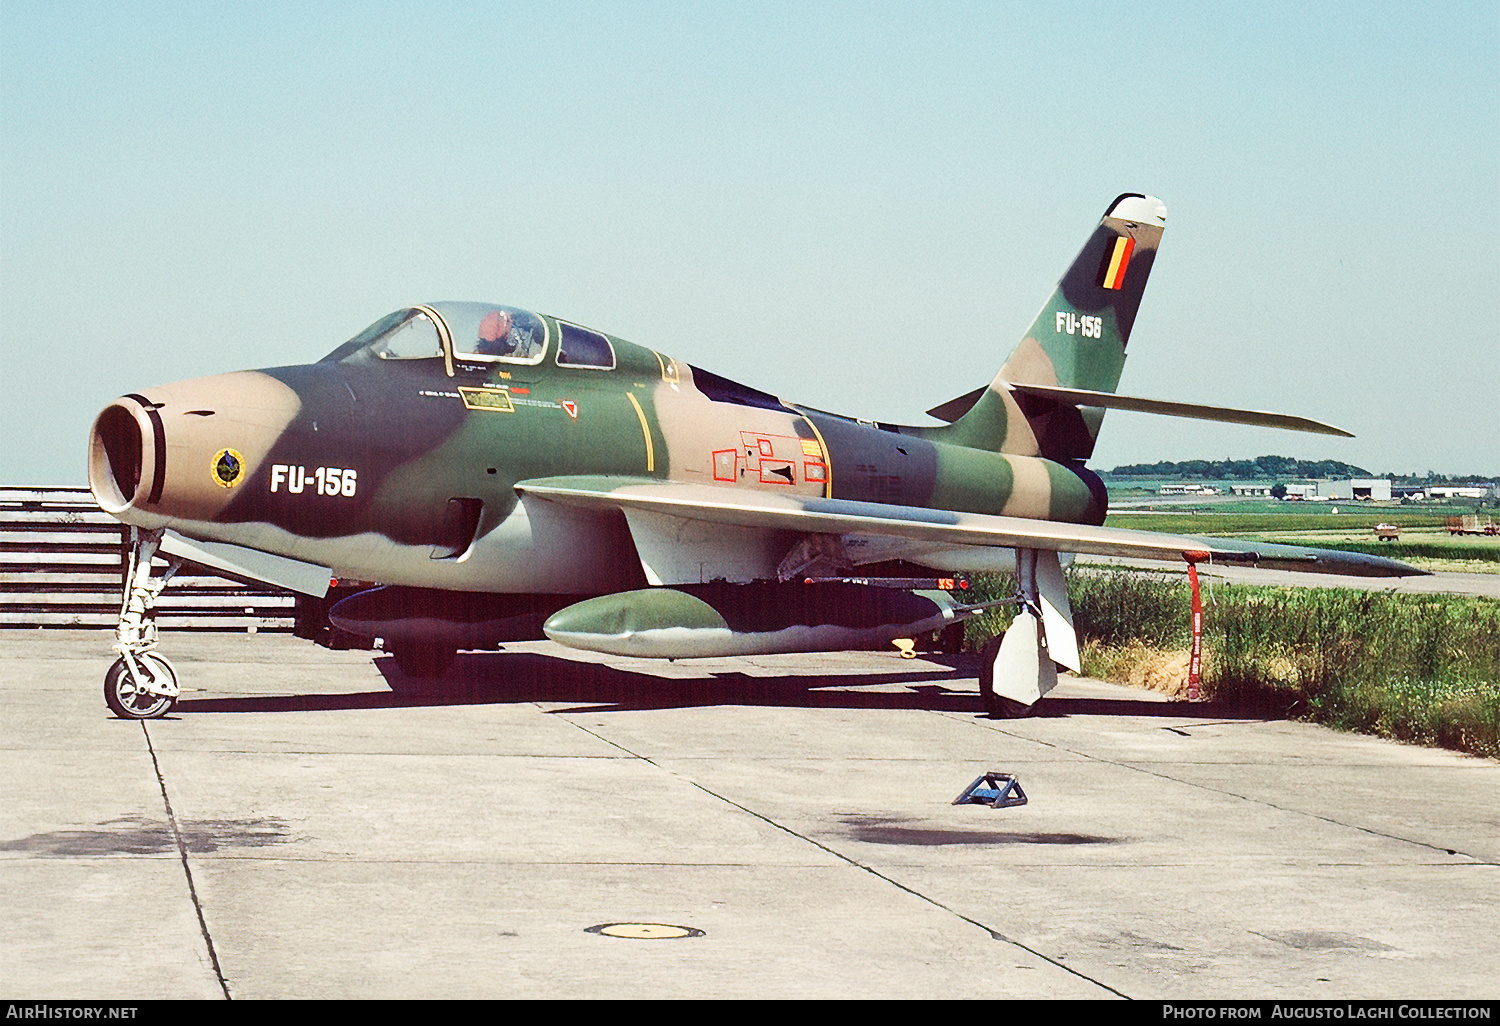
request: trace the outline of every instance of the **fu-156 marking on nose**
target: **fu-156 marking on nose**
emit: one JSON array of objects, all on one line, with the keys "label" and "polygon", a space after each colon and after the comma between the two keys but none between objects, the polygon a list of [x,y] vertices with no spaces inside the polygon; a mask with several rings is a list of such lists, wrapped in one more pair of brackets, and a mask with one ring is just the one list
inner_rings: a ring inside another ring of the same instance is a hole
[{"label": "fu-156 marking on nose", "polygon": [[285,490],[292,494],[301,494],[310,485],[314,486],[313,493],[318,495],[351,497],[355,496],[357,488],[357,472],[353,469],[329,467],[316,467],[310,474],[303,466],[276,464],[271,467],[269,491],[276,494],[285,484]]}]

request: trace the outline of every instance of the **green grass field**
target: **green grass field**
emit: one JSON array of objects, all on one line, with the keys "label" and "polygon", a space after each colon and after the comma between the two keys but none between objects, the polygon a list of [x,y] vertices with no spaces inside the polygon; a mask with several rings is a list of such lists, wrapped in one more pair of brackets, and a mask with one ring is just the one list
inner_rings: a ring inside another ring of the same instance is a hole
[{"label": "green grass field", "polygon": [[[1205,590],[1204,697],[1267,715],[1305,719],[1339,728],[1500,758],[1500,600],[1444,595],[1412,595],[1333,589],[1295,589],[1219,584]],[[1102,571],[1070,570],[1069,590],[1087,675],[1175,692],[1182,682],[1190,640],[1190,595],[1183,577],[1125,570]],[[1002,607],[972,621],[967,640],[977,646],[1009,625],[1010,609]],[[975,580],[977,597],[1000,598],[1015,592],[1012,577],[987,574]]]},{"label": "green grass field", "polygon": [[[1447,511],[1356,505],[1350,513],[1341,505],[1337,514],[1328,511],[1305,512],[1301,504],[1290,504],[1296,511],[1250,510],[1228,503],[1219,508],[1203,508],[1181,513],[1112,513],[1107,521],[1108,526],[1170,533],[1231,537],[1370,553],[1409,562],[1422,569],[1458,572],[1500,572],[1500,536],[1449,535],[1444,523]],[[1401,539],[1392,543],[1377,540],[1372,529],[1379,523],[1398,524],[1401,528]]]}]

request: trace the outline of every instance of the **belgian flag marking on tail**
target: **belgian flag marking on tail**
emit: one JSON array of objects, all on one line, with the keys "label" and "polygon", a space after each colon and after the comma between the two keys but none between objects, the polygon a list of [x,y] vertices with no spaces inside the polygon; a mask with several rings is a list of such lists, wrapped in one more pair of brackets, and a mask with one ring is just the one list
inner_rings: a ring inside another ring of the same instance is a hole
[{"label": "belgian flag marking on tail", "polygon": [[1117,238],[1107,254],[1102,270],[1102,286],[1107,289],[1118,290],[1122,288],[1126,272],[1135,244],[1134,238],[1123,236]]}]

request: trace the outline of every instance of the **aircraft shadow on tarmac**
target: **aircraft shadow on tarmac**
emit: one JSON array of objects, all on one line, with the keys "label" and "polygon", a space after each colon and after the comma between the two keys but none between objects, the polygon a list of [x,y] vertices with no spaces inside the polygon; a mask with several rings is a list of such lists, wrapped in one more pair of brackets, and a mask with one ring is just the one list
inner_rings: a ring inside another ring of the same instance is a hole
[{"label": "aircraft shadow on tarmac", "polygon": [[[974,679],[973,656],[927,657],[948,670],[842,675],[797,674],[752,676],[736,671],[692,678],[665,678],[607,666],[532,653],[475,652],[459,655],[445,677],[419,681],[404,675],[389,656],[378,656],[373,661],[390,686],[390,691],[272,695],[180,699],[173,713],[324,711],[350,709],[526,703],[570,703],[552,712],[583,713],[718,706],[771,706],[793,708],[909,709],[983,715],[978,692],[951,689],[945,682]],[[1104,715],[1178,718],[1263,719],[1262,715],[1197,703],[1189,708],[1181,703],[1124,699],[1049,697],[1040,705],[1037,716]],[[907,684],[904,691],[858,690],[861,686]]]}]

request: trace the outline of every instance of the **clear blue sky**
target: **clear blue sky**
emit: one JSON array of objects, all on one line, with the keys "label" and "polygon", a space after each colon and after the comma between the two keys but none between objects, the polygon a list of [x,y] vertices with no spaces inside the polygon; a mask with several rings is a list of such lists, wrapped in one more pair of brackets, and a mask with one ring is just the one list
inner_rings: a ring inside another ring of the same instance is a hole
[{"label": "clear blue sky", "polygon": [[1500,472],[1500,6],[1474,4],[596,3],[128,3],[3,0],[0,32],[0,483],[82,483],[91,418],[112,397],[158,383],[228,370],[312,361],[387,311],[437,298],[507,301],[589,324],[798,402],[877,419],[926,424],[922,411],[989,380],[1111,198],[1127,190],[1161,196],[1171,215],[1120,388],[1135,394],[1301,413],[1354,430],[1354,441],[1111,412],[1094,464],[1269,454],[1340,459],[1378,471]]}]

